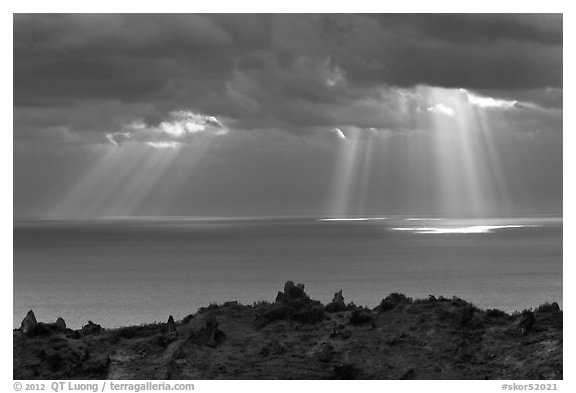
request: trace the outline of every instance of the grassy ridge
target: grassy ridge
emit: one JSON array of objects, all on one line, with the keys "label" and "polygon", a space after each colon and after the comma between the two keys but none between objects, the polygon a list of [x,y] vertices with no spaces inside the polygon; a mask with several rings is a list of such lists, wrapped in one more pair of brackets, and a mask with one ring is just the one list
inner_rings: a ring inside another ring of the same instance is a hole
[{"label": "grassy ridge", "polygon": [[83,330],[63,329],[52,324],[42,324],[25,334],[19,331],[14,331],[14,379],[344,379],[559,379],[563,378],[562,347],[563,314],[556,303],[542,305],[534,310],[511,315],[499,310],[482,310],[459,298],[431,298],[414,300],[400,294],[390,294],[373,310],[345,303],[337,295],[332,303],[325,305],[308,297],[302,287],[288,282],[283,292],[279,293],[274,303],[261,302],[246,306],[233,302],[205,307],[175,323],[160,323],[112,329],[99,329],[92,326]]}]

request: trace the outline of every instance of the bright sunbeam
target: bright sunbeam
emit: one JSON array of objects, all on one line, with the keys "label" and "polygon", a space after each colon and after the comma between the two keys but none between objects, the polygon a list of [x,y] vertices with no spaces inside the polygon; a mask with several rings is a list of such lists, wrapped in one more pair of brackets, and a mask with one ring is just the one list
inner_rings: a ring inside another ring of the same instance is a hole
[{"label": "bright sunbeam", "polygon": [[[418,86],[413,93],[418,103],[415,110],[400,101],[397,106],[405,108],[401,115],[405,124],[416,124],[416,130],[405,134],[397,133],[380,139],[374,128],[343,127],[334,129],[337,136],[337,153],[331,191],[329,198],[327,216],[333,218],[362,217],[370,208],[374,209],[374,184],[383,184],[384,188],[377,190],[381,213],[386,214],[387,195],[391,194],[414,206],[426,203],[439,215],[455,215],[476,217],[506,213],[509,206],[507,187],[496,146],[495,131],[492,126],[492,118],[498,115],[497,111],[508,110],[518,110],[515,102],[481,97],[462,89],[452,89]],[[392,149],[407,153],[403,156]],[[405,100],[404,95],[399,95],[398,100]],[[389,185],[395,185],[397,189],[391,190]],[[399,173],[405,174],[400,180]]]},{"label": "bright sunbeam", "polygon": [[[477,217],[505,213],[508,206],[506,181],[501,167],[492,124],[495,110],[518,110],[515,103],[478,97],[465,90],[419,86],[412,93],[419,105],[406,105],[400,102],[402,122],[415,125],[416,130],[404,134],[384,129],[364,128],[349,125],[332,129],[333,138],[331,142],[336,149],[332,182],[325,217],[336,219],[366,217],[368,213],[379,215],[388,213],[387,208],[394,202],[416,207],[425,204],[430,211],[441,216],[459,215]],[[48,218],[77,217],[125,216],[137,214],[153,194],[164,202],[157,213],[163,214],[184,187],[193,183],[194,169],[210,150],[219,133],[206,133],[181,140],[121,140],[117,134],[109,145],[97,147],[99,159],[70,186],[47,214]],[[202,117],[202,125],[187,124],[187,133],[198,134],[201,127],[211,127],[216,120]],[[405,213],[419,215],[418,210]],[[405,100],[405,96],[399,95],[398,100]]]},{"label": "bright sunbeam", "polygon": [[127,179],[141,164],[145,157],[146,150],[127,146],[120,148],[116,146],[105,146],[97,150],[105,149],[101,154],[97,162],[77,179],[68,190],[63,190],[61,198],[55,202],[53,206],[48,212],[45,218],[56,219],[70,217],[94,217],[105,214],[104,209],[107,202],[113,199],[115,194]]},{"label": "bright sunbeam", "polygon": [[[141,144],[132,144],[128,143],[121,146],[106,146],[99,149],[100,158],[88,169],[79,175],[77,179],[68,189],[63,191],[64,196],[55,202],[46,217],[52,219],[71,217],[104,217],[127,216],[138,214],[139,209],[152,192],[159,194],[169,207],[169,203],[185,182],[190,181],[193,167],[201,159],[210,143],[205,143],[186,149],[159,148]],[[174,164],[180,157],[182,162],[174,170]],[[158,190],[160,183],[163,190]]]},{"label": "bright sunbeam", "polygon": [[[331,190],[327,215],[333,218],[343,218],[350,214],[351,203],[354,197],[357,186],[357,179],[359,167],[361,166],[367,144],[366,140],[361,138],[361,129],[351,129],[345,137],[338,140],[339,144],[333,178],[333,182]],[[343,136],[344,134],[340,131]]]},{"label": "bright sunbeam", "polygon": [[148,148],[146,159],[142,162],[140,167],[127,177],[122,187],[119,187],[105,214],[110,216],[131,215],[135,213],[152,190],[158,183],[161,177],[165,175],[169,169],[172,162],[178,154],[178,150],[172,149],[153,149]]},{"label": "bright sunbeam", "polygon": [[497,100],[493,103],[475,96],[462,89],[447,89],[427,87],[419,87],[429,109],[441,107],[442,111],[428,111],[430,118],[423,120],[424,124],[428,124],[433,146],[436,165],[436,176],[439,184],[438,199],[442,204],[439,209],[442,213],[476,216],[489,215],[506,209],[507,201],[507,194],[500,164],[494,145],[493,132],[490,128],[485,111],[489,108],[486,103],[498,104],[508,108],[505,101]]}]

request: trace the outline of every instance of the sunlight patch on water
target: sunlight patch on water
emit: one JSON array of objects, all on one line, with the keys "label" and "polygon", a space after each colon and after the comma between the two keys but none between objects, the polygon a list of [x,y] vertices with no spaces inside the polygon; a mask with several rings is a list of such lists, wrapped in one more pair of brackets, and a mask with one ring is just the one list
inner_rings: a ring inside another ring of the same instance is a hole
[{"label": "sunlight patch on water", "polygon": [[412,218],[406,218],[403,220],[408,221],[438,221],[445,220],[442,218],[427,218],[416,217]]},{"label": "sunlight patch on water", "polygon": [[472,226],[448,227],[396,227],[391,229],[395,231],[408,231],[420,234],[473,234],[490,233],[496,230],[514,228],[536,227],[540,225],[470,225]]},{"label": "sunlight patch on water", "polygon": [[357,218],[325,218],[318,220],[321,221],[325,222],[338,221],[364,221],[381,220],[385,220],[388,218],[384,217],[359,217]]}]

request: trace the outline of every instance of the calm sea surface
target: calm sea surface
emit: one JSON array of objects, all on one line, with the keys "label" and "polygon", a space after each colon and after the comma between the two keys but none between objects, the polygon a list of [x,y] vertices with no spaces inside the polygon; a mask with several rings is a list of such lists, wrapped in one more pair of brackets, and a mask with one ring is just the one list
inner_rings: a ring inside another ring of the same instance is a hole
[{"label": "calm sea surface", "polygon": [[53,321],[61,315],[71,327],[78,327],[90,319],[106,327],[120,326],[166,320],[169,314],[179,319],[212,302],[235,300],[245,303],[261,300],[273,301],[286,280],[305,283],[308,295],[327,303],[338,289],[342,289],[346,300],[373,307],[390,292],[400,292],[413,297],[425,297],[431,294],[448,296],[457,295],[483,308],[498,308],[510,311],[534,307],[546,301],[557,301],[562,307],[562,220],[558,218],[530,218],[480,220],[422,219],[415,217],[394,217],[385,219],[324,221],[316,219],[207,220],[175,219],[105,220],[77,222],[18,221],[14,223],[14,327],[18,326],[27,311],[33,309],[39,321]]}]

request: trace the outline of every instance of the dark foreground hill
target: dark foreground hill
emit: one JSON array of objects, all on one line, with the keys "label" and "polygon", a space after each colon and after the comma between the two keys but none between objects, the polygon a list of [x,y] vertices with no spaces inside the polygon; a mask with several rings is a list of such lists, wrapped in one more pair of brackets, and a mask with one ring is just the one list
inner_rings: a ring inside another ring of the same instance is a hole
[{"label": "dark foreground hill", "polygon": [[236,302],[208,306],[176,323],[170,316],[168,322],[106,330],[91,322],[80,330],[67,329],[62,318],[52,324],[38,323],[31,311],[13,335],[13,379],[458,379],[563,379],[563,314],[556,303],[542,305],[535,310],[510,315],[498,310],[481,310],[459,298],[450,299],[430,297],[424,300],[413,300],[399,294],[390,294],[373,310],[345,303],[340,291],[327,306],[307,297],[302,286],[287,282],[284,292],[279,292],[275,303],[262,302],[251,305],[241,305]]}]

